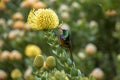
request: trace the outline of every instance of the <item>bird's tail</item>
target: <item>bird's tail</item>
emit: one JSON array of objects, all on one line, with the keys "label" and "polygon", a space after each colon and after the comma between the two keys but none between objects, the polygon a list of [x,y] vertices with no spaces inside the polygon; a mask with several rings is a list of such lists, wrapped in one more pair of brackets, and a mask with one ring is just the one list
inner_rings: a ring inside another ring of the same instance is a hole
[{"label": "bird's tail", "polygon": [[73,63],[73,60],[74,62],[72,51],[70,47],[69,48],[70,53],[70,57]]}]

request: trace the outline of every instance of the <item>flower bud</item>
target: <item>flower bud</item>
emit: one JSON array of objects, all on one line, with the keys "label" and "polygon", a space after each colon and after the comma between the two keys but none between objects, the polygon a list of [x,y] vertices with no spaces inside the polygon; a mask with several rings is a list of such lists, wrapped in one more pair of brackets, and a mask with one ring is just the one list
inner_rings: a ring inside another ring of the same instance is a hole
[{"label": "flower bud", "polygon": [[12,17],[14,21],[15,20],[23,20],[24,18],[22,14],[23,13],[17,12],[15,13],[14,13]]},{"label": "flower bud", "polygon": [[91,29],[94,28],[98,27],[98,23],[95,21],[91,21],[89,24],[89,26]]},{"label": "flower bud", "polygon": [[72,5],[73,8],[80,9],[81,8],[78,2],[73,2]]},{"label": "flower bud", "polygon": [[31,44],[29,45],[27,45],[25,49],[25,52],[26,56],[30,57],[34,57],[41,54],[42,53],[40,48],[38,46]]},{"label": "flower bud", "polygon": [[3,51],[1,54],[1,59],[4,60],[8,60],[9,58],[9,53],[11,52],[7,51]]},{"label": "flower bud", "polygon": [[0,19],[0,26],[4,26],[5,24],[5,19],[1,18]]},{"label": "flower bud", "polygon": [[18,69],[14,69],[11,73],[12,80],[13,79],[17,79],[22,77],[22,74],[20,70]]},{"label": "flower bud", "polygon": [[46,8],[47,7],[46,4],[40,1],[38,2],[33,4],[33,8],[37,10],[38,9],[42,8]]},{"label": "flower bud", "polygon": [[54,57],[52,56],[48,56],[50,57],[47,57],[46,61],[46,65],[50,70],[50,68],[54,68],[56,65],[56,61]]},{"label": "flower bud", "polygon": [[97,79],[102,79],[104,75],[104,73],[100,68],[96,68],[92,71],[91,75]]},{"label": "flower bud", "polygon": [[25,33],[23,30],[20,30],[18,36],[21,37],[19,38],[24,37]]},{"label": "flower bud", "polygon": [[68,20],[70,17],[69,13],[67,12],[63,12],[61,15],[63,20]]},{"label": "flower bud", "polygon": [[83,52],[79,52],[78,55],[79,58],[84,59],[86,58],[86,56]]},{"label": "flower bud", "polygon": [[56,79],[57,80],[69,80],[66,75],[64,71],[59,72],[61,71],[56,71],[54,75]]},{"label": "flower bud", "polygon": [[11,52],[9,55],[9,60],[12,60],[10,61],[14,60],[14,56]]},{"label": "flower bud", "polygon": [[9,26],[12,26],[13,24],[13,20],[11,19],[10,18],[7,22],[8,27]]},{"label": "flower bud", "polygon": [[13,50],[9,55],[9,59],[12,60],[21,60],[22,58],[22,57],[21,53],[15,50]]},{"label": "flower bud", "polygon": [[10,0],[1,0],[2,2],[6,4],[10,2]]},{"label": "flower bud", "polygon": [[21,8],[27,8],[32,6],[30,5],[28,5],[30,4],[26,1],[22,1],[20,5]]},{"label": "flower bud", "polygon": [[97,52],[97,49],[95,45],[91,43],[89,43],[85,48],[85,53],[89,54],[93,54]]},{"label": "flower bud", "polygon": [[62,4],[59,9],[60,12],[68,12],[69,10],[68,6],[64,4]]},{"label": "flower bud", "polygon": [[114,10],[107,10],[105,13],[106,16],[114,16],[118,13]]},{"label": "flower bud", "polygon": [[85,24],[85,20],[81,19],[83,20],[78,20],[76,24],[78,26],[83,26]]},{"label": "flower bud", "polygon": [[5,80],[7,77],[7,73],[5,71],[1,70],[0,71],[0,80]]},{"label": "flower bud", "polygon": [[15,30],[13,30],[9,32],[8,37],[8,38],[12,40],[13,39],[15,39],[16,35],[17,35]]},{"label": "flower bud", "polygon": [[37,55],[34,60],[34,61],[33,65],[37,68],[41,68],[43,65],[44,61],[44,57],[41,55]]},{"label": "flower bud", "polygon": [[14,59],[17,60],[21,60],[22,58],[22,57],[21,53],[15,50],[14,50],[10,53],[12,54]]},{"label": "flower bud", "polygon": [[5,5],[1,0],[0,2],[0,10],[5,10],[6,6]]},{"label": "flower bud", "polygon": [[33,6],[33,4],[38,2],[40,0],[26,0],[22,2],[20,6],[23,8],[28,8]]},{"label": "flower bud", "polygon": [[4,33],[2,34],[4,35],[2,35],[5,40],[8,36],[8,33],[6,32]]},{"label": "flower bud", "polygon": [[24,29],[26,30],[30,30],[30,24],[29,26],[26,22],[25,25]]},{"label": "flower bud", "polygon": [[25,25],[26,24],[22,21],[15,21],[13,25],[13,28],[16,29],[23,29]]},{"label": "flower bud", "polygon": [[56,71],[55,74],[54,74],[56,79],[60,79],[60,78],[62,75],[60,71]]}]

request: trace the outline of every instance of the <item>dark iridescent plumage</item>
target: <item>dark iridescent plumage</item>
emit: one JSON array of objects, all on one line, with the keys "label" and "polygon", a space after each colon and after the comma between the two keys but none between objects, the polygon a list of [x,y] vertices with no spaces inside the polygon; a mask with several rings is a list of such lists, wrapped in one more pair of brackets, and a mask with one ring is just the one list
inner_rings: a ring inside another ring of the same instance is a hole
[{"label": "dark iridescent plumage", "polygon": [[65,47],[69,49],[70,51],[70,56],[73,62],[73,58],[71,48],[71,38],[70,31],[69,30],[61,29],[62,28],[59,29],[60,33],[58,37],[60,44]]}]

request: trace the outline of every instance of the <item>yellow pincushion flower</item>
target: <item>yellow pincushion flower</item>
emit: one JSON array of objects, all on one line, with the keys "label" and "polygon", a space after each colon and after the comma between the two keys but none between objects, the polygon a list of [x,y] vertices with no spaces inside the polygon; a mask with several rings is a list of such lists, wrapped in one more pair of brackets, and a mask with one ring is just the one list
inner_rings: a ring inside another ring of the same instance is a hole
[{"label": "yellow pincushion flower", "polygon": [[27,45],[25,51],[26,56],[30,57],[34,57],[41,54],[41,50],[38,46],[31,44],[32,45]]},{"label": "yellow pincushion flower", "polygon": [[29,14],[28,17],[28,24],[32,27],[30,28],[38,30],[45,29],[49,29],[56,28],[58,26],[59,22],[58,16],[56,14],[52,9],[37,9],[39,10],[32,9]]},{"label": "yellow pincushion flower", "polygon": [[5,4],[1,1],[0,2],[0,10],[4,10],[6,8]]},{"label": "yellow pincushion flower", "polygon": [[14,79],[18,79],[18,78],[22,77],[22,74],[20,70],[18,69],[14,69],[11,73],[11,77]]}]

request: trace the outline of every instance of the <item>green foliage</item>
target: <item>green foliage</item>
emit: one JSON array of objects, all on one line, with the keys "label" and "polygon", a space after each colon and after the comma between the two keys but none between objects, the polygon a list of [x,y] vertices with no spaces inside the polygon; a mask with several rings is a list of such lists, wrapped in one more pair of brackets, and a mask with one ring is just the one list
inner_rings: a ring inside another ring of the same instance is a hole
[{"label": "green foliage", "polygon": [[[49,79],[49,75],[55,73],[54,76],[55,74],[55,80],[61,80],[67,77],[68,76],[69,79],[74,80],[79,80],[81,75],[81,74],[80,70],[76,68],[74,62],[72,62],[70,58],[68,56],[65,50],[61,47],[60,46],[58,43],[58,40],[56,36],[55,38],[55,33],[54,35],[53,31],[49,31],[44,33],[46,34],[44,35],[45,37],[48,41],[48,43],[51,48],[50,54],[54,56],[56,61],[56,65],[54,69],[50,69],[48,65],[48,68],[49,72],[44,71],[41,67],[42,70],[37,71],[37,74],[34,75],[38,75],[38,79],[40,76],[41,80],[42,78],[46,78],[44,79],[47,80]],[[46,66],[51,63],[46,62]],[[58,75],[62,76],[64,77],[57,77]],[[63,71],[61,73],[61,75],[59,71]],[[52,79],[50,80],[53,80],[53,76]],[[66,77],[63,76],[65,76],[66,74]],[[49,61],[51,61],[50,59]],[[52,62],[51,64],[53,64]],[[47,78],[46,76],[47,74]],[[59,78],[61,79],[58,79]]]}]

